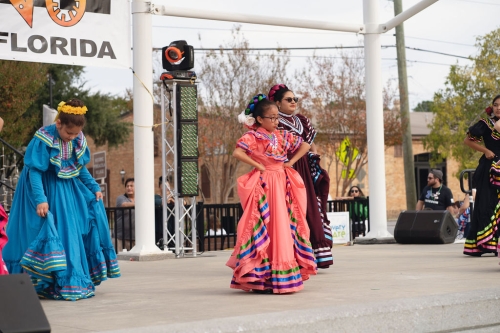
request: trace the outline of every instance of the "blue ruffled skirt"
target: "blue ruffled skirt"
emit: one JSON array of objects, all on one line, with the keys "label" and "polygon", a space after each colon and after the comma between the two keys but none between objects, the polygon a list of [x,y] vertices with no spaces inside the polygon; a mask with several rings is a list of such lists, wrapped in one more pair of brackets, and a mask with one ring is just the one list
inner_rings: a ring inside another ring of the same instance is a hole
[{"label": "blue ruffled skirt", "polygon": [[29,178],[29,167],[25,166],[21,174],[10,213],[7,233],[9,240],[3,251],[4,260],[11,274],[26,272],[30,275],[39,297],[52,299],[77,300],[94,296],[95,287],[108,278],[115,278],[121,276],[110,235],[106,213],[102,201],[97,202],[93,193],[77,178],[63,179],[56,176],[55,172],[49,171],[42,174],[42,181],[49,206],[49,214],[43,218],[36,215],[36,205]]}]

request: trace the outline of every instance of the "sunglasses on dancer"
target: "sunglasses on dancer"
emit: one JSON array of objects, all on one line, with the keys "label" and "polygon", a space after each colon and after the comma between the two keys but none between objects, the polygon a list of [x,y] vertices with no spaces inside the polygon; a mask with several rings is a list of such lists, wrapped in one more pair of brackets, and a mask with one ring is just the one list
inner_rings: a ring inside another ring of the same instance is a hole
[{"label": "sunglasses on dancer", "polygon": [[292,103],[292,101],[296,103],[298,102],[299,98],[297,97],[287,97],[282,99],[285,100],[289,103]]},{"label": "sunglasses on dancer", "polygon": [[359,191],[357,190],[351,190],[351,193],[359,193]]}]

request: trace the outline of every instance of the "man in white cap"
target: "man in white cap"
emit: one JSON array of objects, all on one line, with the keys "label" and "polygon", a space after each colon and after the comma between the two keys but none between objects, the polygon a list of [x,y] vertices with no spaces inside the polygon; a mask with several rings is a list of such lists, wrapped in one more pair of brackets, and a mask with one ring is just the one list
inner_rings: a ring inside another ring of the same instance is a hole
[{"label": "man in white cap", "polygon": [[446,185],[442,184],[443,175],[442,171],[436,169],[432,169],[428,175],[427,181],[428,181],[427,185],[422,191],[419,199],[416,206],[416,210],[430,209],[431,210],[447,210],[453,214],[452,206],[454,202],[452,192]]}]

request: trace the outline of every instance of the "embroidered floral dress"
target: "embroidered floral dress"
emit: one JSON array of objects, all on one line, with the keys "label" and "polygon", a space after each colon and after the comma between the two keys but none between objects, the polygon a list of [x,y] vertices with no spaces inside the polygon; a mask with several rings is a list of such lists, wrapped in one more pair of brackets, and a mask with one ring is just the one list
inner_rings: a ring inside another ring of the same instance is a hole
[{"label": "embroidered floral dress", "polygon": [[262,173],[256,169],[238,178],[238,192],[244,212],[238,224],[236,245],[227,265],[234,270],[230,288],[248,290],[270,290],[274,293],[286,293],[300,291],[303,287],[303,281],[308,279],[310,274],[316,274],[317,267],[309,239],[310,232],[305,219],[306,203],[306,195],[303,181],[295,170],[282,167],[288,152],[294,152],[300,145],[303,140],[287,131],[279,131],[269,132],[262,127],[254,131],[249,131],[238,140],[237,147],[242,148],[254,160],[263,164],[267,169]]},{"label": "embroidered floral dress", "polygon": [[[479,256],[485,253],[497,252],[497,247],[498,237],[497,233],[500,216],[500,200],[498,191],[492,186],[489,180],[489,172],[492,160],[487,159],[483,153],[480,160],[473,177],[473,183],[477,190],[469,229],[464,247],[464,254],[474,256]],[[483,118],[468,129],[467,138],[476,142],[483,141],[486,148],[492,151],[495,155],[500,156],[500,133],[494,129],[494,119]]]},{"label": "embroidered floral dress", "polygon": [[[94,296],[95,287],[108,278],[120,277],[120,273],[114,249],[111,242],[106,214],[102,201],[96,201],[95,192],[100,191],[98,185],[89,173],[85,166],[90,160],[90,154],[85,137],[81,131],[75,140],[66,143],[62,142],[54,124],[38,130],[28,146],[24,160],[25,164],[18,183],[11,209],[7,231],[9,239],[3,253],[6,265],[11,274],[25,272],[29,274],[40,298],[75,300]],[[46,217],[39,217],[36,213],[37,205],[46,201],[50,207]]]},{"label": "embroidered floral dress", "polygon": [[[303,156],[294,166],[295,169],[303,179],[307,194],[307,212],[306,214],[307,222],[311,232],[311,241],[317,262],[318,268],[327,268],[333,264],[333,258],[331,250],[332,246],[332,233],[329,222],[326,215],[330,181],[328,173],[320,167],[320,156],[316,154],[310,153]],[[287,130],[302,138],[307,144],[312,144],[316,135],[316,131],[310,122],[308,118],[300,114],[290,115],[280,112],[279,129]],[[289,158],[293,156],[293,153],[289,153]]]}]

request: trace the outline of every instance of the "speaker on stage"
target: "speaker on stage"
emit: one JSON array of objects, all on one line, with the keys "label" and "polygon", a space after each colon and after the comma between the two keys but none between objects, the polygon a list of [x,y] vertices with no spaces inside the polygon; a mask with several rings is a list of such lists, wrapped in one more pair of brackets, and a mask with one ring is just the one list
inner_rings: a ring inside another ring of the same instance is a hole
[{"label": "speaker on stage", "polygon": [[14,274],[10,275],[0,275],[0,332],[7,333],[50,332],[51,329],[30,278],[27,274]]},{"label": "speaker on stage", "polygon": [[423,210],[419,211],[404,211],[400,213],[394,231],[394,237],[397,243],[412,244],[445,244],[454,242],[458,231],[458,225],[449,211]]}]

